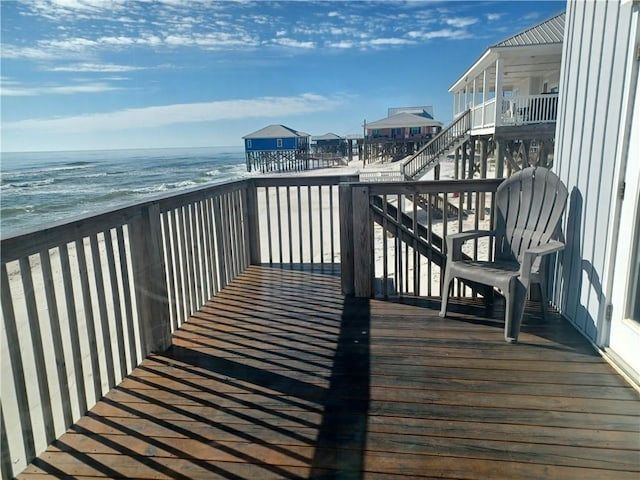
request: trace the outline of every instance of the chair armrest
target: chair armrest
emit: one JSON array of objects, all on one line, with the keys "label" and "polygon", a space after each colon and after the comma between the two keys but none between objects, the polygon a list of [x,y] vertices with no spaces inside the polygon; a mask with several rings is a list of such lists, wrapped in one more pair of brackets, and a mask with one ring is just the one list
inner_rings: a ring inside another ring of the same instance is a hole
[{"label": "chair armrest", "polygon": [[495,232],[486,230],[474,230],[470,231],[460,232],[446,236],[447,252],[447,256],[453,260],[456,261],[461,259],[461,249],[464,242],[469,240],[486,237],[491,237],[495,236]]},{"label": "chair armrest", "polygon": [[550,240],[549,242],[524,251],[520,271],[520,276],[523,277],[529,278],[533,264],[537,257],[546,255],[563,250],[565,246],[564,243],[554,240]]}]

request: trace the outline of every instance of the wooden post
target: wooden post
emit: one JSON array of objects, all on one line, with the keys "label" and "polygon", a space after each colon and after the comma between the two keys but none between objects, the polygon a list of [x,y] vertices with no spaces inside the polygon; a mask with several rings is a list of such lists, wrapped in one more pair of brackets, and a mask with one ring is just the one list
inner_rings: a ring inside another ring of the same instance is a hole
[{"label": "wooden post", "polygon": [[456,180],[460,179],[459,167],[460,155],[460,147],[459,147],[455,149],[454,164],[454,177]]},{"label": "wooden post", "polygon": [[[470,141],[470,153],[468,159],[468,174],[467,179],[473,179],[475,167],[475,160],[476,140],[473,136]],[[473,195],[471,191],[469,191],[467,197],[467,209],[470,210],[472,209],[472,197]]]},{"label": "wooden post", "polygon": [[160,212],[158,203],[142,206],[141,217],[129,225],[130,242],[132,255],[132,264],[139,323],[141,330],[141,345],[144,357],[153,352],[162,352],[171,346],[171,334],[169,308],[166,280],[164,257],[162,249],[161,234]]},{"label": "wooden post", "polygon": [[342,294],[349,295],[354,295],[354,254],[353,231],[353,212],[352,189],[351,185],[347,184],[339,184],[339,215],[341,271]]},{"label": "wooden post", "polygon": [[254,180],[247,180],[246,201],[248,219],[247,228],[249,247],[249,263],[252,265],[257,265],[261,263],[260,233],[259,224],[259,214],[257,192],[256,184]]},{"label": "wooden post", "polygon": [[502,178],[504,175],[504,160],[505,146],[504,141],[499,141],[496,143],[495,158],[496,165],[495,169],[496,173],[496,178]]},{"label": "wooden post", "polygon": [[362,297],[369,298],[372,294],[372,262],[371,245],[372,235],[369,202],[369,188],[366,186],[352,186],[353,230],[354,282],[354,293],[355,297]]},{"label": "wooden post", "polygon": [[[488,139],[484,137],[481,141],[481,156],[480,175],[482,179],[487,179],[487,168],[488,146]],[[480,221],[485,219],[485,192],[480,193],[479,217]]]},{"label": "wooden post", "polygon": [[503,84],[504,68],[503,61],[501,58],[497,58],[495,65],[495,96],[494,121],[494,126],[497,127],[501,125],[502,113],[503,91]]}]

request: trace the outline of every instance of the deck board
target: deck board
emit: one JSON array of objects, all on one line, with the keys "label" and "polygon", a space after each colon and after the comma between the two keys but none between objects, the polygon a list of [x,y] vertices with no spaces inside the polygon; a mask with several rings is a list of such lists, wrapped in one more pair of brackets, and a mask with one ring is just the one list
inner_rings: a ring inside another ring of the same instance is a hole
[{"label": "deck board", "polygon": [[504,343],[500,307],[489,313],[475,300],[453,300],[450,318],[438,318],[438,300],[410,299],[388,301],[345,298],[340,295],[340,279],[334,267],[285,268],[252,266],[174,333],[173,345],[167,352],[152,355],[32,463],[18,478],[68,477],[85,478],[213,478],[238,479],[301,478],[356,478],[360,479],[429,478],[636,479],[640,474],[640,398],[571,326],[552,314],[545,323],[534,308],[528,309],[518,345]]}]

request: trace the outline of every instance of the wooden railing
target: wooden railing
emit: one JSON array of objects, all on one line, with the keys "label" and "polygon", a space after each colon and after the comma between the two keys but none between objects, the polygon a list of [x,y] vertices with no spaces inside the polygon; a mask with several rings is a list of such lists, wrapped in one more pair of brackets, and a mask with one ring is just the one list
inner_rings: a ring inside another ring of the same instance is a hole
[{"label": "wooden railing", "polygon": [[[345,293],[361,297],[399,295],[439,296],[441,292],[440,273],[445,261],[445,239],[448,234],[474,229],[489,229],[494,223],[494,193],[503,179],[386,183],[382,182],[341,185],[340,192],[342,231],[342,286]],[[482,241],[476,240],[467,244],[465,252],[469,259],[490,260],[492,248],[490,240]],[[436,196],[443,198],[443,210],[447,212],[449,202],[457,205],[458,216],[453,218],[436,214]],[[457,283],[457,296],[473,295],[479,291]],[[427,198],[426,202],[412,202],[414,197]]]},{"label": "wooden railing", "polygon": [[553,94],[526,95],[504,98],[500,124],[505,125],[521,125],[537,123],[551,123],[556,122],[558,102],[558,93]]},{"label": "wooden railing", "polygon": [[12,477],[135,368],[148,353],[165,349],[170,345],[171,333],[252,263],[323,263],[339,261],[340,253],[337,185],[343,181],[357,181],[357,177],[302,177],[254,178],[157,198],[146,202],[3,239],[0,244],[1,257],[0,282],[3,327],[2,350],[2,477]]},{"label": "wooden railing", "polygon": [[[438,275],[444,259],[444,240],[448,233],[492,224],[494,192],[500,180],[381,183],[357,183],[357,176],[255,178],[187,191],[1,240],[0,282],[3,330],[2,345],[2,475],[12,477],[127,375],[150,353],[170,346],[171,333],[252,263],[341,263],[344,292],[359,295],[440,295]],[[476,241],[467,252],[470,258],[482,258],[486,246]],[[459,284],[457,294],[472,294],[470,290]],[[417,195],[429,201],[411,202]],[[437,213],[457,211],[457,217]]]},{"label": "wooden railing", "polygon": [[441,132],[415,154],[404,162],[401,167],[401,172],[407,180],[416,180],[436,164],[440,156],[453,146],[469,132],[471,126],[470,123],[471,117],[469,109],[460,116],[451,124]]}]

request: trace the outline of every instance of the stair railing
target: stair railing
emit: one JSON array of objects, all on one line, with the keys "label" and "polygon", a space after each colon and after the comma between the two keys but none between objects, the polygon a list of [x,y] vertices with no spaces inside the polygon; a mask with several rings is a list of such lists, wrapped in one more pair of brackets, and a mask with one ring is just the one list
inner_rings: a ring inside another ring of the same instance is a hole
[{"label": "stair railing", "polygon": [[471,129],[470,121],[471,119],[470,110],[467,110],[446,128],[443,130],[427,144],[402,164],[400,171],[407,180],[416,180],[418,175],[424,172],[429,166],[433,166],[440,155],[452,146]]}]

